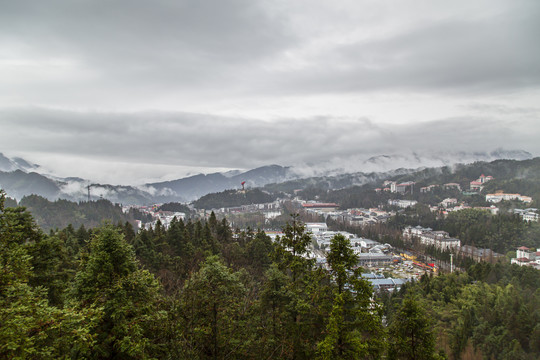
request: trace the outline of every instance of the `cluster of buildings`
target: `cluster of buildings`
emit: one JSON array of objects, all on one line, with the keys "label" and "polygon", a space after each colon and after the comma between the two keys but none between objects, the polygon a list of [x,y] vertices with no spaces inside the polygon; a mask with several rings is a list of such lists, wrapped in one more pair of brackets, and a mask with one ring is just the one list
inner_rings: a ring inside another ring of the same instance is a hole
[{"label": "cluster of buildings", "polygon": [[137,228],[139,229],[143,228],[149,229],[150,227],[154,228],[159,220],[161,224],[165,229],[169,228],[170,224],[175,217],[178,221],[179,219],[185,220],[186,214],[183,212],[179,212],[165,211],[159,210],[160,204],[149,206],[139,206],[133,205],[127,206],[123,206],[122,211],[127,214],[131,208],[135,208],[143,213],[151,215],[152,219],[152,222],[143,223],[139,220],[136,220]]},{"label": "cluster of buildings", "polygon": [[220,214],[224,215],[231,214],[241,214],[256,213],[260,213],[264,216],[265,220],[274,219],[282,214],[282,205],[280,201],[275,201],[270,203],[255,204],[243,205],[235,207],[221,208],[212,210],[216,215]]},{"label": "cluster of buildings", "polygon": [[[329,231],[325,223],[305,223],[306,231],[311,233],[312,237],[317,244],[318,248],[322,250],[319,256],[324,258],[324,252],[328,250],[332,239],[335,235],[340,234],[349,239],[353,250],[359,256],[359,266],[371,266],[375,265],[379,266],[388,265],[398,261],[398,259],[391,254],[391,246],[388,244],[382,244],[374,240],[358,237],[356,235],[343,231]],[[316,261],[321,264],[326,262],[325,260]]]},{"label": "cluster of buildings", "polygon": [[[470,191],[475,192],[480,192],[483,188],[485,183],[494,179],[492,175],[486,176],[483,173],[478,179],[474,180],[469,183],[469,187]],[[441,186],[445,189],[454,189],[462,191],[461,185],[458,183],[446,183],[441,185],[437,184],[433,184],[425,187],[420,187],[420,193],[426,193],[430,192],[434,189]]]},{"label": "cluster of buildings", "polygon": [[448,233],[444,231],[435,231],[430,228],[424,228],[420,226],[413,227],[408,225],[403,231],[403,239],[411,241],[414,239],[418,239],[422,245],[429,246],[433,246],[440,250],[450,250],[457,251],[461,246],[461,241],[458,239],[450,237]]},{"label": "cluster of buildings", "polygon": [[516,254],[516,258],[511,259],[511,264],[516,264],[520,266],[530,266],[536,269],[540,270],[540,252],[533,249],[528,248],[523,246],[518,248]]},{"label": "cluster of buildings", "polygon": [[430,206],[430,210],[433,212],[442,212],[442,214],[446,216],[449,212],[458,211],[466,209],[477,209],[489,211],[493,215],[497,215],[500,209],[494,205],[487,207],[471,207],[462,203],[457,205],[457,200],[452,198],[444,200],[435,206]]},{"label": "cluster of buildings", "polygon": [[349,225],[360,226],[370,225],[386,221],[396,213],[392,212],[388,212],[377,208],[363,209],[365,208],[357,208],[342,210],[338,210],[338,205],[334,203],[301,202],[301,205],[304,211],[311,214],[321,216],[325,219],[329,218],[333,220],[340,221]]},{"label": "cluster of buildings", "polygon": [[385,276],[381,274],[367,273],[363,273],[362,278],[366,279],[372,286],[375,291],[379,291],[383,290],[390,291],[399,291],[402,286],[406,283],[411,281],[411,279],[404,279],[400,278],[396,279],[392,278],[385,278]]},{"label": "cluster of buildings", "polygon": [[175,218],[178,220],[182,219],[183,221],[185,218],[186,214],[182,212],[160,211],[157,212],[153,214],[153,218],[154,220],[150,223],[145,224],[145,227],[149,230],[150,226],[155,227],[156,224],[158,220],[159,220],[164,228],[168,229],[173,219]]},{"label": "cluster of buildings", "polygon": [[385,222],[392,216],[396,214],[393,212],[389,212],[375,208],[366,209],[359,208],[345,210],[341,215],[342,219],[346,223],[350,225],[359,226],[371,225],[379,223]]},{"label": "cluster of buildings", "polygon": [[403,230],[403,238],[410,241],[414,238],[418,240],[422,244],[427,246],[431,245],[441,250],[450,250],[458,256],[470,258],[478,262],[482,261],[494,263],[506,257],[502,254],[497,253],[490,249],[482,248],[478,248],[474,246],[468,245],[461,246],[461,241],[458,239],[449,237],[448,233],[444,231],[434,231],[430,228],[424,228],[420,226],[413,227],[409,226]]}]

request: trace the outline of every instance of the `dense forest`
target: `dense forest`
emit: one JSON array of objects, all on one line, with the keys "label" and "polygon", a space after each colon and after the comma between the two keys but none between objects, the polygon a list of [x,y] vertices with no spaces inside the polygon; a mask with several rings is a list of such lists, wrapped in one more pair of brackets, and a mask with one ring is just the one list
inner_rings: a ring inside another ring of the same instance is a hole
[{"label": "dense forest", "polygon": [[83,225],[87,228],[95,227],[101,224],[104,220],[108,220],[114,223],[123,223],[128,222],[133,225],[135,220],[140,220],[147,222],[152,220],[151,216],[141,213],[138,209],[131,208],[128,213],[123,213],[120,205],[111,203],[110,201],[103,199],[87,202],[76,202],[60,199],[61,200],[52,201],[37,195],[30,195],[22,198],[19,203],[11,199],[5,204],[5,207],[16,207],[17,205],[25,207],[32,215],[36,223],[45,231],[60,229],[64,228],[70,225],[77,228]]},{"label": "dense forest", "polygon": [[191,214],[192,210],[186,205],[181,203],[175,202],[170,202],[168,203],[163,204],[157,209],[160,211],[181,212],[187,215]]},{"label": "dense forest", "polygon": [[213,214],[205,221],[173,221],[167,230],[158,222],[155,227],[135,233],[129,222],[122,225],[105,224],[93,229],[69,226],[44,235],[28,211],[21,207],[4,208],[4,193],[0,195],[0,357],[42,359],[56,358],[187,359],[438,359],[452,358],[535,359],[540,355],[540,344],[538,274],[536,270],[507,265],[475,265],[466,273],[425,277],[395,293],[374,293],[369,283],[360,276],[356,258],[348,239],[339,235],[333,238],[326,259],[329,268],[321,268],[305,255],[311,240],[297,216],[293,216],[283,230],[284,234],[273,242],[261,231],[231,229],[226,219],[218,221]]},{"label": "dense forest", "polygon": [[270,194],[259,189],[248,189],[243,191],[235,190],[226,190],[222,192],[208,194],[193,202],[193,207],[200,209],[217,209],[227,207],[235,207],[244,205],[270,203],[276,200],[276,196]]}]

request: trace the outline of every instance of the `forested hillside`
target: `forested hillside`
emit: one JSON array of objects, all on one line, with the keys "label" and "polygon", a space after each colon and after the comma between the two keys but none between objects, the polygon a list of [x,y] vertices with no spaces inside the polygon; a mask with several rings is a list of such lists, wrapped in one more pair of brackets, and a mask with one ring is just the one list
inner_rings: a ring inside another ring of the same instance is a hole
[{"label": "forested hillside", "polygon": [[[64,228],[70,225],[76,228],[83,226],[87,228],[97,227],[106,220],[112,223],[129,223],[133,225],[135,219],[149,221],[152,219],[135,209],[130,209],[130,212],[124,214],[120,205],[114,204],[107,200],[101,200],[86,202],[74,202],[66,200],[61,200],[51,201],[37,195],[32,195],[22,198],[18,205],[26,207],[33,217],[38,225],[45,231]],[[10,206],[16,205],[11,202]]]},{"label": "forested hillside", "polygon": [[[533,203],[528,205],[535,207],[540,203],[540,157],[529,160],[518,161],[514,160],[497,160],[489,163],[481,162],[466,165],[462,164],[451,167],[432,168],[386,177],[360,185],[332,188],[316,183],[301,187],[301,184],[296,184],[297,189],[304,189],[297,194],[305,199],[318,199],[325,202],[334,202],[340,204],[342,209],[358,207],[375,207],[382,203],[387,203],[388,199],[396,199],[405,198],[419,201],[423,203],[436,204],[446,198],[451,197],[475,206],[486,206],[485,194],[500,191],[525,195],[533,197]],[[458,183],[463,190],[468,190],[470,182],[478,178],[482,174],[494,176],[494,180],[486,183],[481,193],[477,195],[465,194],[456,189],[439,186],[426,193],[420,193],[419,188],[430,185],[442,185],[448,183]],[[376,193],[375,188],[381,188],[383,180],[390,180],[398,182],[415,181],[415,191],[411,194],[402,195],[397,193],[383,192]]]},{"label": "forested hillside", "polygon": [[540,314],[538,307],[540,300],[538,289],[540,285],[540,276],[539,271],[531,268],[499,264],[495,265],[481,263],[472,266],[464,273],[430,276],[426,275],[418,282],[402,288],[400,292],[385,300],[385,310],[391,323],[411,324],[408,314],[400,309],[407,299],[415,299],[418,309],[425,309],[438,347],[444,349],[450,359],[537,359],[540,354]]},{"label": "forested hillside", "polygon": [[208,194],[193,202],[194,207],[201,209],[213,209],[231,207],[235,207],[244,205],[268,203],[274,201],[276,197],[260,190],[261,189],[248,189],[244,191],[234,190],[226,190],[222,192]]},{"label": "forested hillside", "polygon": [[0,194],[0,358],[96,358],[253,359],[346,359],[415,358],[430,359],[459,358],[536,359],[539,355],[538,271],[514,266],[474,266],[469,273],[427,277],[392,296],[384,292],[375,294],[367,281],[361,278],[349,240],[340,235],[333,237],[327,257],[328,270],[324,270],[304,256],[311,240],[295,215],[284,229],[284,235],[273,242],[261,231],[233,231],[226,220],[218,221],[213,214],[207,221],[173,221],[167,230],[158,222],[155,228],[134,233],[132,227],[107,224],[92,230],[67,228],[45,235],[36,225],[30,213],[21,208],[5,208]]}]

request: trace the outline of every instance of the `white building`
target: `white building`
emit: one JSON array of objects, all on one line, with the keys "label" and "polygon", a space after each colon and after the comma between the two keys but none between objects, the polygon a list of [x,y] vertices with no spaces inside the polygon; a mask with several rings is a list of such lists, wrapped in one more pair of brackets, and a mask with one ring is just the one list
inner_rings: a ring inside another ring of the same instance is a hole
[{"label": "white building", "polygon": [[493,180],[493,177],[491,176],[485,176],[483,173],[479,178],[475,180],[470,182],[470,190],[473,191],[480,191],[483,189],[483,185],[487,182]]},{"label": "white building", "polygon": [[526,209],[514,209],[514,214],[519,214],[521,218],[525,221],[529,222],[531,221],[538,222],[539,218],[538,209],[533,208],[530,208]]},{"label": "white building", "polygon": [[538,222],[539,220],[539,214],[534,212],[527,212],[522,214],[522,217],[524,221],[529,221],[527,222],[533,221]]},{"label": "white building", "polygon": [[522,247],[518,248],[516,254],[516,258],[511,259],[511,264],[516,264],[520,266],[530,266],[540,270],[540,253],[526,247],[522,246]]},{"label": "white building", "polygon": [[315,235],[318,235],[328,231],[328,227],[326,223],[305,223],[306,231],[306,232],[310,232]]},{"label": "white building", "polygon": [[394,200],[390,199],[389,201],[388,199],[388,204],[392,206],[396,206],[402,208],[412,207],[413,206],[417,204],[417,201],[413,200],[400,200],[398,199]]},{"label": "white building", "polygon": [[426,246],[434,246],[441,250],[449,250],[451,249],[456,250],[460,248],[461,244],[460,240],[455,238],[451,238],[447,232],[443,231],[434,231],[430,228],[423,228],[419,226],[414,227],[408,226],[403,231],[403,235],[404,239],[408,240],[412,240],[413,237],[417,238],[420,242],[422,244]]},{"label": "white building", "polygon": [[502,193],[491,194],[487,194],[486,197],[486,201],[497,203],[504,200],[518,200],[527,203],[532,202],[532,198],[528,196],[523,196],[519,194],[507,194],[500,192]]},{"label": "white building", "polygon": [[458,202],[456,198],[447,198],[442,201],[441,201],[439,205],[445,208],[447,208],[453,205],[457,204],[457,202]]}]

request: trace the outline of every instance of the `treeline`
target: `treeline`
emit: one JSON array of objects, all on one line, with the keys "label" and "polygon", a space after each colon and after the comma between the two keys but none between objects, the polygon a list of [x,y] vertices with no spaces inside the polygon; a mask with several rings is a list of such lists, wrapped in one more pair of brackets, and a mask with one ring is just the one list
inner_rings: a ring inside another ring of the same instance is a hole
[{"label": "treeline", "polygon": [[46,235],[37,227],[29,213],[22,208],[5,208],[0,194],[0,344],[0,358],[145,359],[149,358],[194,359],[348,359],[352,358],[373,359],[400,354],[399,358],[408,358],[417,350],[427,359],[441,358],[437,353],[425,311],[417,308],[414,302],[405,302],[397,308],[406,315],[412,308],[415,318],[422,317],[427,321],[417,325],[416,349],[408,347],[411,338],[404,323],[396,321],[384,326],[381,303],[374,300],[371,286],[359,276],[355,255],[348,240],[341,236],[334,237],[327,260],[331,271],[322,270],[305,256],[310,239],[295,216],[285,228],[283,236],[274,243],[262,232],[233,232],[225,220],[220,222],[213,216],[207,221],[175,221],[167,231],[158,223],[155,228],[135,234],[129,225],[105,225],[92,230],[68,228]]},{"label": "treeline", "polygon": [[276,200],[276,196],[270,194],[259,189],[248,189],[244,191],[234,190],[226,190],[222,192],[208,194],[193,202],[193,207],[200,209],[214,209],[230,207],[235,207],[244,205],[268,203],[272,202]]},{"label": "treeline", "polygon": [[111,203],[110,201],[103,199],[95,201],[85,202],[76,202],[60,199],[61,200],[52,201],[37,195],[30,195],[22,198],[18,204],[11,201],[6,203],[6,207],[13,207],[17,205],[26,207],[32,213],[33,217],[39,226],[45,231],[65,228],[69,225],[78,228],[83,225],[87,228],[97,227],[105,220],[115,223],[123,223],[128,222],[133,225],[135,220],[141,220],[144,222],[152,221],[151,216],[142,213],[135,209],[131,209],[128,213],[124,214],[120,205]]},{"label": "treeline", "polygon": [[171,202],[163,204],[159,208],[159,210],[163,211],[178,212],[182,212],[188,215],[192,212],[190,208],[186,205],[181,203],[175,202]]},{"label": "treeline", "polygon": [[540,277],[538,271],[532,268],[500,263],[493,265],[485,263],[478,263],[469,268],[467,272],[435,276],[424,275],[419,282],[404,286],[399,293],[385,297],[387,316],[392,323],[400,313],[394,309],[401,304],[404,298],[415,296],[420,307],[427,309],[428,315],[432,320],[431,325],[437,339],[437,346],[442,349],[453,359],[537,359],[540,354],[540,295],[538,288],[540,284]]}]

